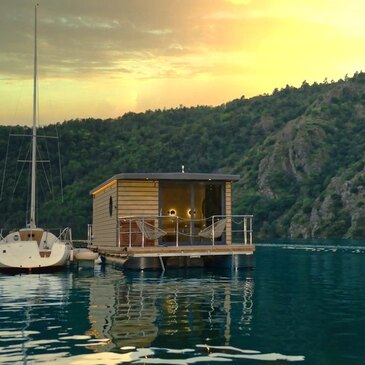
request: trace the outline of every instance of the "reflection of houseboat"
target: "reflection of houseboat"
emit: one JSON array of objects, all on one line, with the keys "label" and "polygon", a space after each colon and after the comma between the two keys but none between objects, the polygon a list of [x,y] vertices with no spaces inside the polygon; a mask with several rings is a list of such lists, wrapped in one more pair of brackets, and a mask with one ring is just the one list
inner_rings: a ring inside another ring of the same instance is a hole
[{"label": "reflection of houseboat", "polygon": [[[157,336],[158,328],[156,324],[157,316],[157,306],[155,302],[157,295],[157,288],[154,284],[155,294],[150,292],[147,296],[145,291],[152,288],[146,288],[143,284],[143,277],[136,279],[137,283],[127,281],[126,277],[122,276],[118,275],[118,280],[95,280],[91,281],[90,292],[90,301],[89,316],[91,327],[89,333],[97,338],[110,339],[109,343],[103,345],[103,351],[111,350],[116,346],[120,347],[129,346],[143,347],[150,346]],[[141,283],[137,282],[141,279]]]},{"label": "reflection of houseboat", "polygon": [[230,275],[230,280],[226,280],[227,276],[215,276],[214,280],[210,275],[205,276],[198,268],[199,278],[196,278],[196,272],[185,271],[182,275],[182,280],[178,280],[174,274],[168,273],[162,276],[158,273],[146,272],[122,274],[117,276],[117,281],[113,276],[113,271],[107,271],[109,280],[94,278],[90,283],[90,299],[89,318],[91,327],[88,334],[100,339],[110,339],[108,343],[104,343],[102,350],[107,351],[122,347],[131,346],[139,348],[156,347],[160,346],[174,348],[176,344],[176,335],[185,339],[184,346],[195,346],[197,338],[219,338],[221,344],[229,346],[231,342],[231,336],[236,336],[238,331],[241,336],[250,335],[252,329],[254,282],[252,278],[244,273],[235,272]]},{"label": "reflection of houseboat", "polygon": [[252,241],[252,215],[231,215],[231,200],[232,182],[238,180],[238,175],[186,173],[127,173],[116,175],[92,190],[93,206],[92,245],[108,261],[119,263],[124,267],[140,269],[191,266],[237,267],[255,250]]}]

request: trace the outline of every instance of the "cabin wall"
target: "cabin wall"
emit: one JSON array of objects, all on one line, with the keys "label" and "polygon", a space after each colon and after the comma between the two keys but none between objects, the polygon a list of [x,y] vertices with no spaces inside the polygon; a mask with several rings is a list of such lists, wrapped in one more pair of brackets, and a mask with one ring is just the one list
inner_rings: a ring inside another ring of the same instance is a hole
[{"label": "cabin wall", "polygon": [[116,246],[118,241],[117,236],[117,181],[114,184],[93,195],[93,245],[102,246]]},{"label": "cabin wall", "polygon": [[159,214],[159,182],[150,180],[118,180],[118,217],[127,216],[155,216]]},{"label": "cabin wall", "polygon": [[[159,182],[150,180],[118,180],[118,217],[128,217],[132,216],[136,217],[159,216]],[[145,237],[143,238],[141,233],[135,222],[127,220],[120,220],[120,231],[119,246],[124,247],[130,245],[134,247],[139,246],[151,246],[158,245],[158,240],[150,240]],[[150,217],[145,220],[146,223],[155,225],[156,229],[159,225],[159,222],[155,219]]]},{"label": "cabin wall", "polygon": [[[232,203],[232,183],[230,182],[226,182],[225,186],[226,204],[226,210],[225,214],[228,216],[232,216],[232,207],[231,209]],[[232,244],[232,224],[231,219],[227,219],[226,230],[226,242],[227,246]]]}]

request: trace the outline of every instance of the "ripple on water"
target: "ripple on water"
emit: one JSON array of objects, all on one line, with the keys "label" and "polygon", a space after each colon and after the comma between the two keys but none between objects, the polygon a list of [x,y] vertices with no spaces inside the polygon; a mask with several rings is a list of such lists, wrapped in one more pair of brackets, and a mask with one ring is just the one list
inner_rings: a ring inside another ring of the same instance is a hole
[{"label": "ripple on water", "polygon": [[1,312],[0,363],[9,364],[53,364],[57,365],[142,363],[169,364],[218,363],[269,363],[304,362],[309,364],[342,365],[341,360],[350,353],[359,359],[364,353],[361,335],[363,329],[360,322],[365,295],[362,279],[365,275],[362,255],[342,251],[320,250],[315,251],[259,249],[256,270],[221,275],[197,270],[175,274],[167,272],[163,276],[153,273],[129,274],[107,268],[109,274],[82,271],[41,276],[0,277],[0,308]]},{"label": "ripple on water", "polygon": [[[251,360],[273,362],[280,361],[297,362],[304,361],[304,356],[289,356],[278,353],[268,353],[264,354],[253,350],[245,350],[233,347],[227,346],[208,347],[207,345],[197,345],[195,349],[189,349],[151,348],[143,348],[127,347],[121,348],[121,352],[102,352],[70,356],[66,352],[54,354],[47,353],[32,355],[28,358],[29,362],[38,364],[45,363],[57,365],[74,365],[78,364],[87,365],[103,364],[108,365],[117,365],[123,363],[168,364],[179,364],[183,365],[199,363],[226,362],[231,362],[235,360]],[[21,356],[13,356],[13,362],[24,360]],[[202,354],[200,350],[206,351],[206,355]]]}]

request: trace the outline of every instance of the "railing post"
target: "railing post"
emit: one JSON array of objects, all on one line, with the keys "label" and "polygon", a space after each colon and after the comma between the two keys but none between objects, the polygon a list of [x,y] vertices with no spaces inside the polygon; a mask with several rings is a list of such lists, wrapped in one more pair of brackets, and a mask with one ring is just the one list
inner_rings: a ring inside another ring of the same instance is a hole
[{"label": "railing post", "polygon": [[133,247],[132,246],[131,233],[132,235],[132,218],[129,218],[129,248]]},{"label": "railing post", "polygon": [[93,225],[89,224],[87,226],[87,237],[88,245],[91,245],[92,241],[92,226]]},{"label": "railing post", "polygon": [[118,241],[118,247],[122,246],[121,245],[120,230],[120,223],[121,223],[120,219],[117,219],[117,225]]},{"label": "railing post", "polygon": [[215,216],[212,216],[212,246],[214,246],[215,234]]},{"label": "railing post", "polygon": [[244,244],[247,245],[247,218],[248,217],[244,216]]},{"label": "railing post", "polygon": [[179,243],[179,218],[180,217],[176,216],[176,247],[178,247]]},{"label": "railing post", "polygon": [[252,235],[253,237],[253,231],[252,220],[252,216],[250,216],[250,242],[251,246],[253,242]]},{"label": "railing post", "polygon": [[69,235],[69,239],[72,244],[72,231],[70,227],[68,233]]},{"label": "railing post", "polygon": [[[155,218],[154,216],[153,226],[154,224],[155,229],[159,227],[158,218]],[[156,246],[158,246],[159,240],[159,238],[155,238],[154,241],[153,245]]]},{"label": "railing post", "polygon": [[144,224],[144,217],[142,217],[142,228],[143,226],[142,233],[142,248],[144,248],[145,241],[144,228],[145,227]]}]

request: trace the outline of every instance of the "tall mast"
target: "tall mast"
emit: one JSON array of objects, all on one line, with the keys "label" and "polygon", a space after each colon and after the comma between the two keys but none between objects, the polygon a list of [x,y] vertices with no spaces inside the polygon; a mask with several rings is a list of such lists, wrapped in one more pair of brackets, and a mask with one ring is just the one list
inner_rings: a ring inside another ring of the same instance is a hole
[{"label": "tall mast", "polygon": [[34,44],[34,70],[33,93],[33,115],[32,138],[32,171],[31,178],[32,176],[31,185],[31,198],[30,221],[30,228],[36,228],[36,214],[35,210],[36,206],[36,168],[37,136],[36,126],[37,112],[37,4],[35,7],[35,21]]}]

